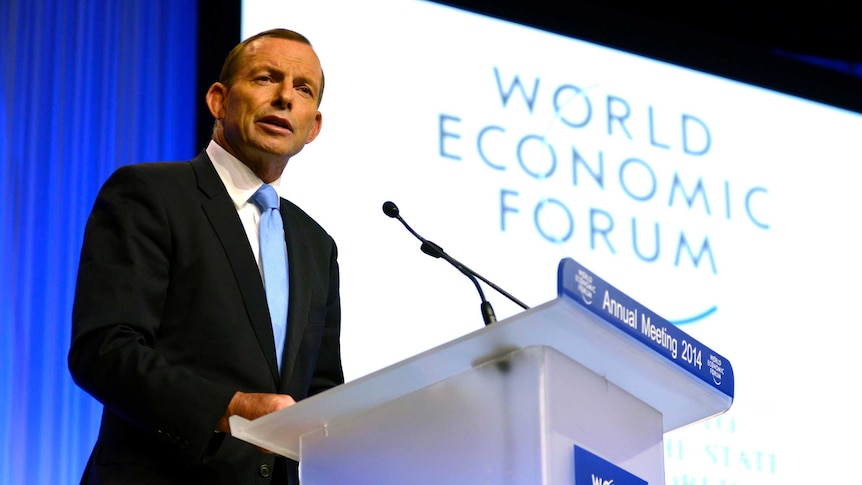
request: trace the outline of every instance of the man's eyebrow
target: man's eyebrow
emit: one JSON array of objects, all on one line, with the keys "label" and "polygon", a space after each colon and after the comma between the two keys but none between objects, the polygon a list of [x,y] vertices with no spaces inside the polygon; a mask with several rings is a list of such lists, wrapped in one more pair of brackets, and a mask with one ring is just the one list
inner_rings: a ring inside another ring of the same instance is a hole
[{"label": "man's eyebrow", "polygon": [[294,76],[294,79],[317,87],[318,83],[314,78],[313,76],[306,74],[302,73],[298,73],[298,74]]},{"label": "man's eyebrow", "polygon": [[262,70],[273,71],[282,71],[278,67],[271,63],[267,62],[263,62],[258,64],[252,64],[249,68],[250,72],[264,71]]}]

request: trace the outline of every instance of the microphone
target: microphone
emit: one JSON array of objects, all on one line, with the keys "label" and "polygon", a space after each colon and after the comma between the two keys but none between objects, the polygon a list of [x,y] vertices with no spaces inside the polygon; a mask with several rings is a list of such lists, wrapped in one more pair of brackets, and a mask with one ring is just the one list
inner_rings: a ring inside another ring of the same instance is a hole
[{"label": "microphone", "polygon": [[388,217],[398,219],[408,231],[422,243],[420,249],[426,254],[433,257],[444,259],[469,278],[474,284],[478,292],[481,299],[481,311],[486,326],[497,321],[492,306],[487,300],[477,278],[485,283],[524,309],[529,309],[529,307],[516,298],[450,256],[437,244],[424,238],[411,228],[401,216],[398,208],[392,201],[386,201],[382,208],[384,212]]}]

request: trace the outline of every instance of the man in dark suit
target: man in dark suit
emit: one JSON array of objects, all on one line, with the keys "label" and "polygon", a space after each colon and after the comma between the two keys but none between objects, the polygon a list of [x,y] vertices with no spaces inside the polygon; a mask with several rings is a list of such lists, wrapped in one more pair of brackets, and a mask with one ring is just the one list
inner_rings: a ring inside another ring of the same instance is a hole
[{"label": "man in dark suit", "polygon": [[265,287],[258,230],[262,210],[250,199],[267,183],[278,192],[286,162],[319,134],[322,119],[319,107],[325,81],[320,63],[308,40],[294,32],[279,29],[262,33],[241,43],[228,55],[219,80],[209,90],[205,99],[216,121],[211,144],[191,162],[149,163],[119,168],[102,187],[87,224],[76,287],[69,366],[76,383],[104,404],[100,433],[81,483],[297,483],[296,464],[231,437],[227,418],[236,414],[252,420],[344,382],[340,356],[340,301],[336,245],[330,236],[299,208],[282,198],[279,207],[286,245],[288,285],[286,338],[276,340]]}]

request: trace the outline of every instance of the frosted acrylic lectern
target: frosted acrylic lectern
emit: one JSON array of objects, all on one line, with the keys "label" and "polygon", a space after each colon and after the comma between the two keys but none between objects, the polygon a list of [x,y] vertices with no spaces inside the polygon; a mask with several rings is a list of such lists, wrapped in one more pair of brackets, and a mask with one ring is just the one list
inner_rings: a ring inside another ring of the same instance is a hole
[{"label": "frosted acrylic lectern", "polygon": [[302,485],[357,484],[572,484],[611,483],[615,485],[664,484],[663,433],[726,411],[733,401],[733,374],[730,362],[614,288],[571,259],[564,259],[558,268],[558,298],[416,356],[253,421],[231,416],[230,423],[234,436],[299,461]]}]

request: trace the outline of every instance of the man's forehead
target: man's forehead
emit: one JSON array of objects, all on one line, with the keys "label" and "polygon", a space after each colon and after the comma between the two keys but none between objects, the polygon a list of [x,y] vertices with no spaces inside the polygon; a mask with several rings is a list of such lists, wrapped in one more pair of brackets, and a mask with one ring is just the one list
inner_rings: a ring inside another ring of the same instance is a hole
[{"label": "man's forehead", "polygon": [[296,64],[317,71],[321,71],[320,62],[312,47],[308,44],[295,40],[272,37],[264,37],[253,41],[248,45],[243,53],[243,63],[250,65],[260,63],[268,63],[279,65],[287,63]]}]

